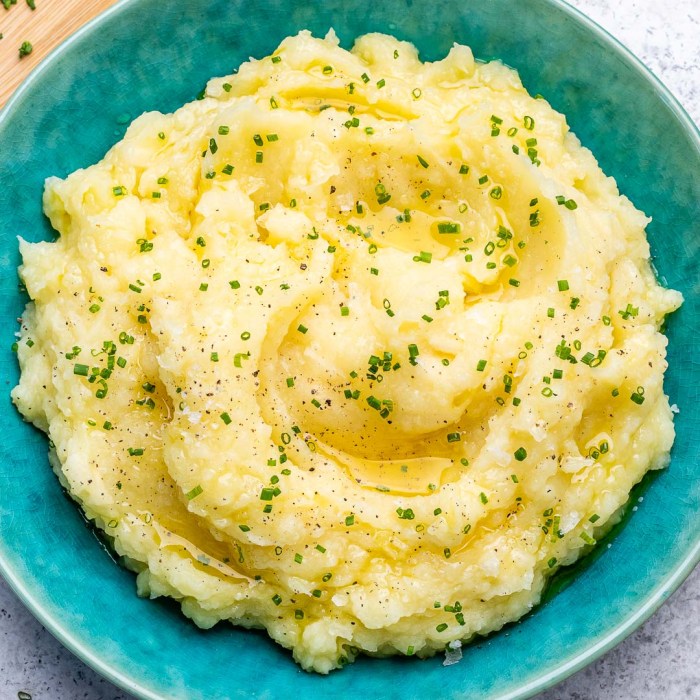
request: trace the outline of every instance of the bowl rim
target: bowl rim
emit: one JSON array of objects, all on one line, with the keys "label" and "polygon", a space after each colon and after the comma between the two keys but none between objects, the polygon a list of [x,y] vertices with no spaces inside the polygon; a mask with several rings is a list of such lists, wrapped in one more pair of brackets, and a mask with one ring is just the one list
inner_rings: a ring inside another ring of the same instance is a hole
[{"label": "bowl rim", "polygon": [[[683,582],[700,562],[700,529],[685,556],[644,598],[634,611],[618,623],[607,633],[573,657],[542,672],[526,684],[493,698],[492,700],[524,700],[555,685],[593,662],[622,641],[643,624],[669,597]],[[65,647],[89,667],[120,688],[144,700],[167,700],[167,696],[151,690],[118,669],[92,649],[47,611],[13,569],[6,557],[0,539],[0,574],[32,615]],[[564,0],[543,0],[573,18],[624,59],[649,83],[677,118],[700,153],[700,128],[673,94],[653,72],[625,45],[590,17]],[[83,25],[49,53],[20,84],[0,110],[0,130],[18,109],[25,94],[29,92],[47,67],[84,36],[91,33],[112,16],[117,15],[128,5],[140,0],[119,0]]]}]

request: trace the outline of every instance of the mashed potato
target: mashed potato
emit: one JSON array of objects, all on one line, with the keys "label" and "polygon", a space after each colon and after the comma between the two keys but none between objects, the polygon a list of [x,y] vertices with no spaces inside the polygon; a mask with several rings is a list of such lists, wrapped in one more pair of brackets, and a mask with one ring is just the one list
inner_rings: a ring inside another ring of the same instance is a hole
[{"label": "mashed potato", "polygon": [[98,165],[46,183],[45,210],[61,236],[57,241],[22,245],[24,279],[30,296],[18,345],[22,377],[12,396],[21,412],[51,437],[51,461],[65,487],[135,571],[140,595],[172,596],[201,628],[223,621],[264,628],[305,668],[324,673],[352,661],[358,652],[429,656],[453,641],[487,633],[523,615],[537,603],[549,574],[586,552],[647,470],[665,466],[674,436],[671,411],[662,387],[666,340],[658,331],[665,315],[680,305],[680,294],[659,287],[650,266],[644,218],[618,191],[545,100],[529,97],[515,72],[497,63],[477,64],[468,48],[456,45],[442,62],[421,63],[413,46],[384,35],[361,36],[351,52],[304,32],[283,42],[273,56],[244,64],[236,75],[210,81],[205,96],[170,115],[145,113]]}]

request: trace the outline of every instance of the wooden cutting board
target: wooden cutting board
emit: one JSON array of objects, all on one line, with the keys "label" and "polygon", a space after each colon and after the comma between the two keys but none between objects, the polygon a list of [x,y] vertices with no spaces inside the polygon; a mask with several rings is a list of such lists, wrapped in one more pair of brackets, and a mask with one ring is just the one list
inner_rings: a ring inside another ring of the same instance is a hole
[{"label": "wooden cutting board", "polygon": [[[108,7],[114,4],[117,0],[34,0],[36,9],[32,10],[25,0],[16,0],[16,4],[10,6],[7,11],[0,3],[0,33],[4,36],[0,41],[0,106],[1,108],[17,87],[48,53],[89,20]],[[32,53],[22,58],[19,57],[19,48],[25,42],[30,42],[33,47]]]}]

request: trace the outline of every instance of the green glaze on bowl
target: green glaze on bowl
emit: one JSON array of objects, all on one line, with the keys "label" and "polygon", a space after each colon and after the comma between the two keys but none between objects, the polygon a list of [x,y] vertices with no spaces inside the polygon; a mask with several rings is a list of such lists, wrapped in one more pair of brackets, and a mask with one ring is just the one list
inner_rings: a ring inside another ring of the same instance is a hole
[{"label": "green glaze on bowl", "polygon": [[[700,556],[700,480],[697,473],[700,438],[700,365],[694,355],[698,337],[700,261],[700,139],[694,126],[666,90],[633,58],[591,22],[557,0],[391,0],[370,4],[357,1],[229,0],[123,0],[60,47],[23,85],[0,115],[0,314],[6,334],[0,348],[2,442],[0,446],[0,570],[32,611],[69,648],[112,681],[140,697],[179,700],[282,697],[383,698],[526,698],[587,664],[629,634],[661,604],[691,570]],[[11,347],[15,321],[26,301],[17,287],[17,234],[35,242],[53,235],[40,209],[43,180],[96,162],[123,133],[126,122],[146,110],[170,111],[194,97],[210,76],[226,74],[249,57],[269,54],[283,37],[306,27],[322,36],[332,25],[347,48],[358,34],[382,30],[415,43],[428,61],[444,56],[454,40],[470,45],[479,59],[497,58],[518,69],[530,93],[541,93],[568,118],[573,129],[627,196],[655,220],[647,229],[661,281],[685,294],[685,304],[670,320],[667,392],[680,409],[676,422],[678,436],[669,469],[643,484],[645,496],[627,524],[552,598],[520,622],[467,648],[461,663],[444,668],[440,660],[364,659],[325,678],[300,671],[289,654],[261,634],[221,625],[203,633],[181,615],[173,603],[137,599],[133,574],[115,565],[84,522],[77,507],[65,497],[47,463],[45,437],[21,420],[8,399],[19,374]]]}]

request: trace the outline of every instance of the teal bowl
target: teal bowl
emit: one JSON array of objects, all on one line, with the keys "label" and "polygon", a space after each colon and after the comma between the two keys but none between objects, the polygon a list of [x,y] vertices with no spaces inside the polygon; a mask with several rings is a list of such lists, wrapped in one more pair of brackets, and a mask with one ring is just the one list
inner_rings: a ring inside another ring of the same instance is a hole
[{"label": "teal bowl", "polygon": [[[66,42],[32,74],[0,114],[0,314],[7,334],[0,350],[2,440],[0,446],[0,570],[21,598],[45,626],[83,660],[119,686],[140,697],[173,700],[275,698],[291,694],[304,698],[525,698],[553,684],[595,659],[635,629],[666,599],[697,563],[700,553],[700,365],[696,356],[700,307],[700,140],[697,130],[668,92],[628,53],[590,21],[558,0],[388,0],[371,4],[352,0],[187,0],[123,0]],[[10,403],[9,392],[19,376],[11,336],[26,299],[18,289],[17,234],[34,241],[53,237],[40,208],[43,180],[96,162],[123,133],[127,122],[145,110],[170,111],[193,98],[211,76],[224,75],[249,57],[269,54],[283,37],[306,27],[323,36],[332,25],[347,48],[358,34],[381,30],[416,43],[424,59],[442,58],[455,40],[470,45],[479,59],[497,58],[517,69],[530,93],[540,93],[567,116],[573,129],[629,198],[654,219],[648,232],[660,281],[683,292],[686,304],[668,321],[669,363],[665,389],[678,408],[677,437],[669,469],[645,480],[632,494],[627,521],[592,556],[555,579],[543,604],[520,622],[466,648],[462,662],[446,668],[439,657],[427,660],[361,658],[349,668],[326,677],[301,672],[287,653],[262,634],[223,625],[204,633],[183,617],[173,603],[138,599],[133,575],[115,564],[62,490],[48,465],[46,437],[22,421]]]}]

